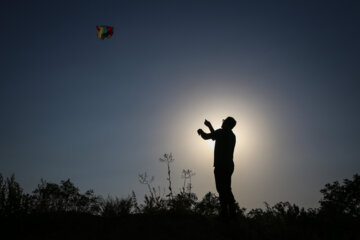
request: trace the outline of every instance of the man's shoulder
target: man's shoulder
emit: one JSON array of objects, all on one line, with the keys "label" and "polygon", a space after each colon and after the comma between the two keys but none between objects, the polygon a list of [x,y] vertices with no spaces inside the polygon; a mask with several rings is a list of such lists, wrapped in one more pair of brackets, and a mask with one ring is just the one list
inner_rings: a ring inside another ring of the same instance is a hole
[{"label": "man's shoulder", "polygon": [[216,130],[215,131],[214,133],[215,137],[230,138],[235,138],[235,135],[232,130],[229,130],[220,128]]},{"label": "man's shoulder", "polygon": [[221,134],[223,134],[225,138],[230,139],[236,140],[234,139],[236,139],[235,135],[232,130],[223,130],[225,131]]},{"label": "man's shoulder", "polygon": [[232,130],[219,128],[220,129],[218,129],[214,132],[230,135],[234,135],[235,137],[235,135]]},{"label": "man's shoulder", "polygon": [[214,134],[217,136],[223,135],[225,133],[224,130],[225,129],[220,128],[216,130],[215,130]]}]

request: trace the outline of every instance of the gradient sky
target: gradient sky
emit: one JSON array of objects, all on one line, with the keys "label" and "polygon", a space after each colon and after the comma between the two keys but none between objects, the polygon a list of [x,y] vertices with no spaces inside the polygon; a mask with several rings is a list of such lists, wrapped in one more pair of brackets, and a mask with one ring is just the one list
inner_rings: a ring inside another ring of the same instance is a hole
[{"label": "gradient sky", "polygon": [[[157,160],[165,153],[172,152],[176,160],[172,166],[174,188],[177,192],[182,185],[181,169],[192,169],[196,174],[192,179],[193,189],[200,198],[208,191],[215,192],[213,173],[213,146],[200,138],[196,132],[206,118],[217,128],[226,116],[233,116],[238,123],[234,130],[237,140],[234,160],[236,167],[233,177],[233,192],[240,205],[247,208],[263,207],[264,200],[271,204],[281,201],[289,201],[305,207],[316,207],[321,196],[319,190],[327,183],[348,178],[360,171],[360,1],[91,1],[5,1],[0,8],[2,27],[0,69],[0,173],[8,177],[13,172],[25,191],[31,192],[43,178],[51,183],[69,178],[83,191],[91,188],[98,194],[125,197],[134,190],[141,199],[147,188],[138,182],[137,175],[145,171],[155,177],[154,186],[166,187],[166,166]],[[96,25],[114,25],[114,37],[102,41],[96,37]]]}]

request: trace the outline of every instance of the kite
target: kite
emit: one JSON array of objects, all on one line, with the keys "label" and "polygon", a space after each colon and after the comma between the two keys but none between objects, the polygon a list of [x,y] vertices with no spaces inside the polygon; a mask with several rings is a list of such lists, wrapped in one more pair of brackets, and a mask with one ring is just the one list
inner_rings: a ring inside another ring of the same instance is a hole
[{"label": "kite", "polygon": [[98,31],[97,35],[98,37],[99,38],[103,40],[106,38],[108,38],[112,37],[113,33],[114,26],[113,28],[113,26],[99,25],[101,26],[96,26],[96,27]]}]

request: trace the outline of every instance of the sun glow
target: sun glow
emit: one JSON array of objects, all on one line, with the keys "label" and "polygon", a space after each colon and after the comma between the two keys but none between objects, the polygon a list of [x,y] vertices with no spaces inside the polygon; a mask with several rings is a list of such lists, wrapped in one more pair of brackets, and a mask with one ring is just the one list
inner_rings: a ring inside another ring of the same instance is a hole
[{"label": "sun glow", "polygon": [[181,154],[189,166],[198,165],[196,166],[206,169],[209,165],[209,161],[213,161],[215,141],[211,140],[204,140],[196,133],[199,128],[208,133],[210,131],[204,124],[205,119],[211,122],[215,130],[220,128],[223,119],[229,116],[233,117],[237,122],[233,130],[236,137],[236,144],[234,154],[234,158],[235,164],[244,165],[253,165],[260,164],[253,159],[264,159],[264,155],[268,150],[272,139],[269,124],[271,115],[266,110],[266,102],[261,104],[261,98],[255,98],[255,95],[248,91],[234,93],[231,88],[227,91],[223,88],[201,89],[201,92],[206,92],[206,94],[199,94],[199,90],[194,87],[194,92],[189,91],[179,99],[173,107],[174,111],[167,113],[172,117],[167,120],[169,124],[167,133],[171,133],[171,141],[167,141],[167,145],[172,146],[176,146],[176,150]]},{"label": "sun glow", "polygon": [[204,140],[195,132],[200,128],[209,134],[209,129],[204,124],[205,119],[209,120],[213,125],[215,130],[220,128],[220,124],[224,118],[231,116],[236,119],[237,123],[233,130],[236,137],[236,143],[234,155],[234,160],[241,159],[241,161],[245,161],[258,153],[259,149],[263,149],[262,144],[266,139],[265,138],[264,124],[259,120],[260,118],[244,111],[240,109],[228,109],[224,110],[221,108],[213,108],[211,112],[205,109],[203,113],[199,114],[200,110],[192,109],[187,110],[190,112],[181,113],[182,116],[193,116],[192,118],[188,118],[178,122],[177,129],[181,129],[181,132],[175,133],[173,138],[179,139],[179,138],[184,140],[183,151],[186,151],[189,155],[193,155],[200,156],[200,159],[209,158],[213,159],[213,154],[215,143],[212,139]]},{"label": "sun glow", "polygon": [[[267,175],[274,165],[272,161],[277,159],[279,146],[281,139],[279,135],[278,116],[279,110],[267,95],[247,89],[245,85],[236,88],[231,86],[231,82],[224,80],[215,84],[209,82],[210,77],[202,81],[202,85],[192,85],[179,95],[173,97],[173,102],[168,102],[168,107],[163,109],[160,115],[165,117],[158,122],[158,129],[164,129],[160,148],[173,153],[177,160],[176,165],[177,169],[191,169],[197,174],[193,181],[195,187],[194,191],[200,195],[205,194],[209,191],[215,192],[216,190],[213,180],[213,169],[215,140],[203,140],[196,131],[200,129],[209,134],[209,130],[204,124],[205,119],[210,121],[215,130],[220,128],[222,120],[230,116],[238,122],[233,130],[236,137],[236,143],[234,153],[235,170],[233,176],[233,188],[236,194],[249,190],[254,185],[258,184],[260,178],[266,179]],[[200,82],[196,78],[193,82]]]},{"label": "sun glow", "polygon": [[211,149],[214,149],[215,145],[215,141],[211,140],[207,140],[206,142],[208,147]]}]

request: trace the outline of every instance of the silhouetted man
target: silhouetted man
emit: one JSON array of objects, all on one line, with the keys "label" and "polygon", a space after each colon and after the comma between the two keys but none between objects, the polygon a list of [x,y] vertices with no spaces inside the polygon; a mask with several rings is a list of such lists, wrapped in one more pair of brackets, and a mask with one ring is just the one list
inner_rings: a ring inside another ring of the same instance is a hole
[{"label": "silhouetted man", "polygon": [[198,134],[205,140],[211,139],[215,140],[214,161],[214,172],[215,178],[216,188],[219,194],[221,209],[220,216],[225,219],[230,217],[234,219],[236,215],[235,200],[231,188],[231,177],[233,173],[234,169],[233,155],[236,139],[236,138],[232,130],[236,124],[235,118],[229,117],[223,121],[221,128],[214,131],[213,127],[209,121],[205,120],[204,124],[210,129],[210,133],[205,133],[202,129],[198,129]]}]

